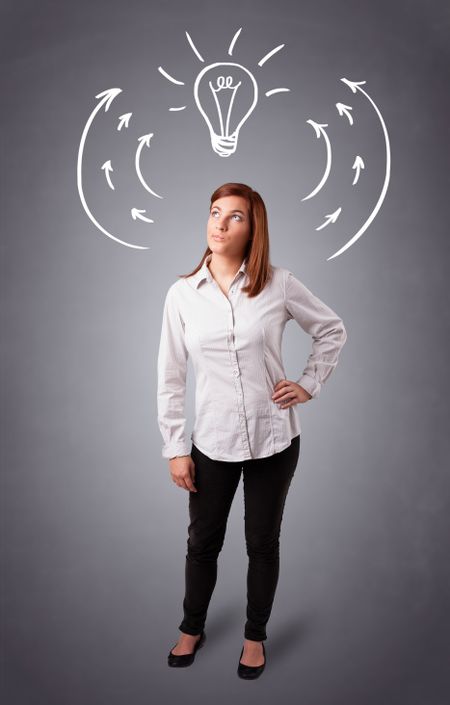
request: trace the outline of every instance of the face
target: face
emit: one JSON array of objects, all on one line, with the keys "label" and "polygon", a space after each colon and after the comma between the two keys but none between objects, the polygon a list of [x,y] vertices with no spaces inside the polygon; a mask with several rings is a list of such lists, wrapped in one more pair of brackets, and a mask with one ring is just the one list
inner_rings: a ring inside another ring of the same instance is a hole
[{"label": "face", "polygon": [[243,256],[248,241],[251,235],[251,226],[247,200],[240,196],[225,196],[214,201],[211,207],[207,225],[207,239],[208,245],[212,252],[231,256]]}]

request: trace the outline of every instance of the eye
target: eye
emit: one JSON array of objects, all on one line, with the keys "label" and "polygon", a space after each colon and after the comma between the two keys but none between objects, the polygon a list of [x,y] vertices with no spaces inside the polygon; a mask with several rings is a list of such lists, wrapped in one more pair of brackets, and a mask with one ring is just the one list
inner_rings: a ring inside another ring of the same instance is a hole
[{"label": "eye", "polygon": [[[219,214],[220,213],[216,210],[214,210],[210,212],[211,217],[216,217],[214,216]],[[233,216],[234,217],[235,217],[240,221],[244,220],[243,219],[238,213],[233,214]]]}]

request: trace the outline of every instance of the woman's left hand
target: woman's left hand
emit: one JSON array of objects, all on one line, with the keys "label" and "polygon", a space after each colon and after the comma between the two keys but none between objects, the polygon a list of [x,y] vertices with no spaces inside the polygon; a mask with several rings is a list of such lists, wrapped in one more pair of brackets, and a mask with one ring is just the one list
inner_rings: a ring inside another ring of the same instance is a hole
[{"label": "woman's left hand", "polygon": [[274,386],[274,394],[271,396],[273,401],[278,404],[279,408],[287,408],[296,404],[305,402],[311,399],[312,395],[307,392],[304,388],[295,382],[286,379],[282,379]]}]

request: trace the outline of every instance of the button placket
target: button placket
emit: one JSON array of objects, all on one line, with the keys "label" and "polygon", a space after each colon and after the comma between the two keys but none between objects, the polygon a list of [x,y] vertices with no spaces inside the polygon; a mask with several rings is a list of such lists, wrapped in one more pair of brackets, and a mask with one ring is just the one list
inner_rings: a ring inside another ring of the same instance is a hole
[{"label": "button placket", "polygon": [[234,343],[234,321],[233,310],[230,300],[229,303],[229,323],[228,346],[232,371],[236,393],[239,418],[239,427],[242,445],[245,451],[250,453],[249,444],[248,430],[244,405],[243,400],[243,392],[241,375]]}]

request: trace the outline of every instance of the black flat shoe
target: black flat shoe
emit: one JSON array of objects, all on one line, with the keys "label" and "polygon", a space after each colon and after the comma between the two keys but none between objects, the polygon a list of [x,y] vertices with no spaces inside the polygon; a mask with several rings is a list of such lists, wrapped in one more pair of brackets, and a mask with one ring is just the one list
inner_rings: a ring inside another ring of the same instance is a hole
[{"label": "black flat shoe", "polygon": [[171,649],[168,656],[168,665],[174,667],[183,667],[190,666],[194,661],[197,650],[202,647],[206,639],[206,634],[204,630],[202,630],[200,638],[195,644],[193,653],[178,655],[173,654]]},{"label": "black flat shoe", "polygon": [[242,649],[237,670],[238,676],[244,679],[254,679],[259,677],[263,671],[265,667],[266,663],[266,657],[264,643],[262,641],[262,645],[264,657],[264,663],[259,666],[251,666],[245,665],[240,662],[244,650],[244,646]]}]

